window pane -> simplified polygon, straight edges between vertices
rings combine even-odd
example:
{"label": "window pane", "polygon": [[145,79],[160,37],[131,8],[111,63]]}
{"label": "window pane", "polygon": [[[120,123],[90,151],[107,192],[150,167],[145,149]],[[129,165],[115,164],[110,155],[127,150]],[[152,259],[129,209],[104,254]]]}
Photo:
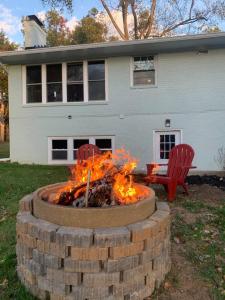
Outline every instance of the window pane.
{"label": "window pane", "polygon": [[67,67],[67,77],[68,81],[83,81],[83,63],[71,63],[73,64],[68,64]]}
{"label": "window pane", "polygon": [[61,102],[62,100],[62,84],[60,83],[56,83],[52,84],[47,84],[47,101],[50,102]]}
{"label": "window pane", "polygon": [[67,85],[67,101],[69,102],[78,101],[82,101],[84,100],[83,85],[84,84],[70,84],[72,85]]}
{"label": "window pane", "polygon": [[27,66],[27,84],[37,83],[41,83],[41,66]]}
{"label": "window pane", "polygon": [[74,149],[78,149],[80,147],[85,144],[89,144],[89,139],[76,139],[73,141],[73,145]]}
{"label": "window pane", "polygon": [[92,62],[88,62],[88,79],[91,80],[105,80],[105,65],[104,61],[94,61]]}
{"label": "window pane", "polygon": [[164,142],[164,135],[160,135],[160,142]]}
{"label": "window pane", "polygon": [[67,149],[67,140],[52,140],[52,149]]}
{"label": "window pane", "polygon": [[39,85],[28,85],[27,88],[27,103],[41,103],[42,101],[42,89],[41,84]]}
{"label": "window pane", "polygon": [[150,56],[146,57],[134,57],[134,70],[154,70],[154,58],[153,56]]}
{"label": "window pane", "polygon": [[105,81],[97,81],[95,82],[89,82],[89,100],[105,100]]}
{"label": "window pane", "polygon": [[133,76],[133,84],[136,85],[154,85],[155,83],[155,71],[153,70],[151,71],[134,71]]}
{"label": "window pane", "polygon": [[111,149],[112,147],[112,143],[111,139],[96,139],[96,146],[97,146],[101,149]]}
{"label": "window pane", "polygon": [[168,142],[170,141],[170,135],[165,135],[165,141]]}
{"label": "window pane", "polygon": [[56,64],[54,65],[47,65],[47,82],[61,82],[62,80],[62,65],[60,64]]}
{"label": "window pane", "polygon": [[173,134],[171,135],[170,136],[171,142],[175,143],[175,135]]}
{"label": "window pane", "polygon": [[67,160],[67,150],[63,151],[54,151],[53,149],[52,154],[52,160]]}

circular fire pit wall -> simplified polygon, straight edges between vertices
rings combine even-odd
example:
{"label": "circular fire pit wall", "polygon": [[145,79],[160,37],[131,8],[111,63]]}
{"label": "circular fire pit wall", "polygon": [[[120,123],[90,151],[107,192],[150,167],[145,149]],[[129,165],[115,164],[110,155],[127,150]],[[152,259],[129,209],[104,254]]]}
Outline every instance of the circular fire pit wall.
{"label": "circular fire pit wall", "polygon": [[[21,281],[33,295],[40,299],[63,300],[113,300],[144,299],[152,294],[155,288],[159,287],[170,267],[170,213],[167,203],[159,202],[155,203],[155,196],[152,190],[148,199],[151,208],[154,203],[154,211],[149,210],[149,216],[144,219],[129,223],[129,218],[124,218],[128,224],[104,228],[93,226],[94,229],[59,225],[46,221],[35,215],[35,201],[41,201],[40,196],[49,187],[45,187],[32,194],[25,197],[20,201],[20,211],[17,216],[17,249],[17,272]],[[48,213],[51,214],[51,207],[55,206],[49,204]],[[122,211],[127,206],[118,206]],[[75,211],[77,209],[71,207],[66,209]],[[144,204],[142,210],[147,210]],[[103,209],[107,214],[107,207]],[[80,218],[84,217],[80,212]],[[53,186],[49,186],[50,191]]]}

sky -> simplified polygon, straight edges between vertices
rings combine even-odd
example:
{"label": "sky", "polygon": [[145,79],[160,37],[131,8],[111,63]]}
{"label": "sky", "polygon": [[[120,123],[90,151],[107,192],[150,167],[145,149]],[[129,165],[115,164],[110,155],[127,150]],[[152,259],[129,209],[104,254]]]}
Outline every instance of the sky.
{"label": "sky", "polygon": [[[38,13],[42,14],[50,8],[43,5],[41,0],[0,0],[0,30],[2,29],[6,34],[10,40],[15,42],[23,46],[23,36],[21,32],[22,27],[21,24],[21,20],[23,16],[34,14],[38,15]],[[83,16],[87,14],[88,10],[94,7],[101,9],[101,7],[98,0],[74,0],[74,7],[72,15],[65,11],[64,14],[68,21],[71,21],[82,18]]]}

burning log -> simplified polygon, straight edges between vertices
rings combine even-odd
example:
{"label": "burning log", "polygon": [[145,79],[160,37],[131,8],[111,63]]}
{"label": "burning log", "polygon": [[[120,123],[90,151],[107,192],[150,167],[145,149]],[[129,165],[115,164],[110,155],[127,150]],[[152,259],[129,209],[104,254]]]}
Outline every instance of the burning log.
{"label": "burning log", "polygon": [[[123,150],[117,150],[118,154],[114,155],[108,152],[94,158],[90,158],[80,164],[75,165],[73,172],[72,171],[73,178],[63,190],[58,192],[58,197],[52,201],[48,199],[49,202],[68,206],[81,207],[100,207],[133,203],[138,201],[147,196],[144,187],[140,188],[134,183],[131,175],[133,170],[136,166],[136,160],[129,156],[127,152]],[[122,165],[121,161],[126,161]]]}

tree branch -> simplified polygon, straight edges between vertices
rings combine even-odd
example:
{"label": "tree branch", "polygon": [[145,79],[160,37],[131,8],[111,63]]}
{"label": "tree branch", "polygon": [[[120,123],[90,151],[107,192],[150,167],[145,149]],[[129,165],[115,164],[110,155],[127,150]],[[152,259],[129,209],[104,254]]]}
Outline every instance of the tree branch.
{"label": "tree branch", "polygon": [[195,0],[192,0],[191,3],[191,4],[189,12],[189,18],[191,18],[192,12],[195,2]]}
{"label": "tree branch", "polygon": [[128,1],[126,0],[121,0],[122,13],[123,21],[124,35],[126,40],[129,40],[128,23],[127,23],[128,7]]}
{"label": "tree branch", "polygon": [[157,0],[152,0],[152,3],[149,17],[147,22],[145,35],[143,36],[146,38],[148,38],[152,30],[153,25],[155,17],[156,4]]}
{"label": "tree branch", "polygon": [[206,18],[201,16],[202,17],[189,18],[178,23],[174,25],[163,30],[159,35],[159,37],[161,37],[177,28],[183,25],[186,25],[194,23],[200,20],[207,20]]}
{"label": "tree branch", "polygon": [[126,40],[124,33],[122,32],[118,25],[113,17],[111,12],[105,1],[106,0],[100,0],[109,17],[113,25],[120,36],[123,40]]}
{"label": "tree branch", "polygon": [[134,21],[134,33],[135,39],[138,39],[138,21],[137,14],[135,8],[135,0],[131,0],[131,8]]}

